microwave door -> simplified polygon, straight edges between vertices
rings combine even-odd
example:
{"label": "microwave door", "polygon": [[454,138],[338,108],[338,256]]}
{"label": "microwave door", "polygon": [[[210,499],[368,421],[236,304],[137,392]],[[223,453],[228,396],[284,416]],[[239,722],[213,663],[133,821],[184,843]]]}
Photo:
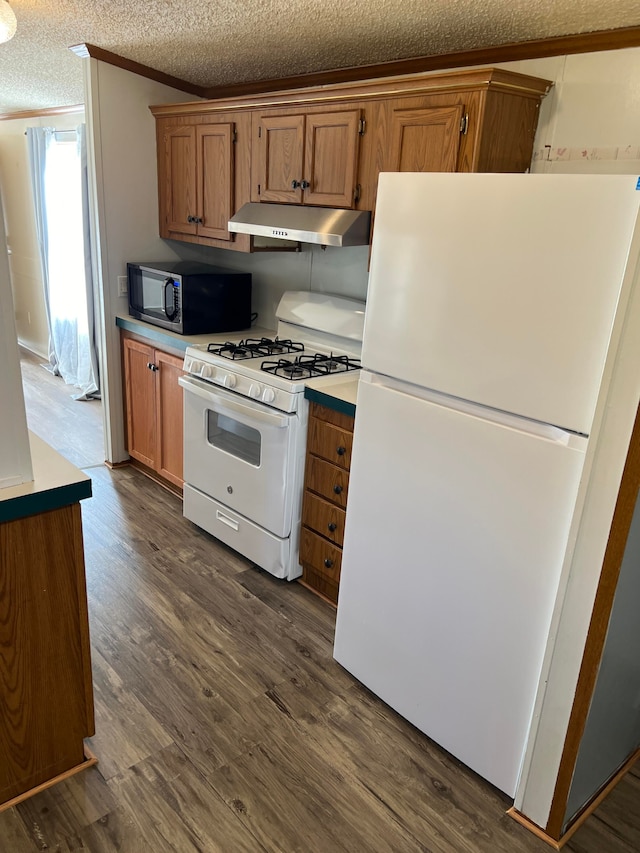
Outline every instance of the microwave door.
{"label": "microwave door", "polygon": [[156,274],[148,270],[138,269],[132,271],[130,290],[131,307],[144,316],[166,322],[171,322],[177,314],[176,300],[174,298],[174,287],[178,286],[174,279],[160,273]]}

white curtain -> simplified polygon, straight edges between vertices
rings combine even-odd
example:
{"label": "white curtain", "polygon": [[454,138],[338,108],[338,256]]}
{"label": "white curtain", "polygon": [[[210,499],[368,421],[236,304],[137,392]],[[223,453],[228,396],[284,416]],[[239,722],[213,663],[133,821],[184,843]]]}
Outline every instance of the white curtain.
{"label": "white curtain", "polygon": [[49,328],[49,368],[67,383],[79,388],[76,400],[99,396],[98,366],[94,317],[93,285],[91,271],[86,172],[86,152],[84,124],[74,132],[57,132],[52,128],[29,128],[27,132],[37,232],[40,250],[46,309]]}

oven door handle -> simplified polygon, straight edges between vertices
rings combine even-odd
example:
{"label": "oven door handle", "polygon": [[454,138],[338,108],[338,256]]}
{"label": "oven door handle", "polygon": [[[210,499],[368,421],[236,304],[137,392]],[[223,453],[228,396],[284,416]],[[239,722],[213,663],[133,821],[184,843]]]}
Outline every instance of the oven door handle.
{"label": "oven door handle", "polygon": [[207,402],[217,411],[223,414],[242,415],[246,418],[265,423],[280,428],[288,427],[290,423],[290,415],[280,414],[263,405],[244,398],[235,399],[227,392],[188,376],[181,376],[178,380],[179,384],[188,392],[193,393],[202,398]]}

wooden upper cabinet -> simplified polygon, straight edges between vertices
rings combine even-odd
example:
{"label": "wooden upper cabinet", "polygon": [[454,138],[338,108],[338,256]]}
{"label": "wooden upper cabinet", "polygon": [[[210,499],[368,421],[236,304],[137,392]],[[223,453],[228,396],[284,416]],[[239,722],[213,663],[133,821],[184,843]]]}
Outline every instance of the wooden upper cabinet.
{"label": "wooden upper cabinet", "polygon": [[458,155],[465,118],[464,107],[461,103],[452,106],[393,110],[389,164],[389,170],[403,172],[452,172],[457,170]]}
{"label": "wooden upper cabinet", "polygon": [[256,127],[252,157],[256,177],[253,196],[254,200],[350,208],[354,206],[357,172],[360,119],[360,109],[285,115],[260,112],[255,118]]}
{"label": "wooden upper cabinet", "polygon": [[304,134],[305,117],[301,115],[274,116],[266,115],[260,118],[258,126],[258,136],[253,158],[257,168],[259,191],[259,200],[264,201],[296,203],[302,203],[302,190],[301,185],[303,168]]}
{"label": "wooden upper cabinet", "polygon": [[196,204],[197,234],[201,236],[226,240],[231,240],[232,236],[228,229],[228,221],[235,211],[233,206],[234,192],[234,125],[229,123],[196,126]]}
{"label": "wooden upper cabinet", "polygon": [[197,203],[195,127],[181,126],[168,128],[164,135],[164,168],[166,176],[166,183],[162,188],[166,195],[165,209],[166,213],[166,231],[190,234],[197,234],[196,222],[192,220],[196,213]]}
{"label": "wooden upper cabinet", "polygon": [[266,248],[285,249],[282,244],[266,247],[249,235],[228,233],[227,220],[246,202],[273,202],[375,211],[378,177],[382,171],[524,172],[530,167],[540,103],[552,84],[546,80],[496,68],[397,77],[201,102],[150,107],[157,121],[160,236],[246,252]]}
{"label": "wooden upper cabinet", "polygon": [[233,184],[234,166],[233,147],[234,127],[232,123],[169,127],[164,135],[166,182],[166,231],[227,240],[232,239],[227,223],[233,212]]}

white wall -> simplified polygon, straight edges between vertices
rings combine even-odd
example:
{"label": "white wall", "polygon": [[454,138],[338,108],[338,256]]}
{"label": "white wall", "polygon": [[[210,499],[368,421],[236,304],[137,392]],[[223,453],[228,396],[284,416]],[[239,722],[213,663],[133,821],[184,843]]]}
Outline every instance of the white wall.
{"label": "white wall", "polygon": [[85,101],[89,157],[90,191],[96,256],[94,274],[102,290],[101,381],[105,418],[105,459],[115,463],[127,458],[124,435],[119,333],[114,323],[117,313],[127,313],[127,298],[118,294],[117,277],[126,273],[126,261],[141,259],[172,260],[180,257],[170,243],[159,239],[155,130],[155,121],[148,107],[153,104],[188,101],[194,98],[164,85],[94,59],[84,59]]}
{"label": "white wall", "polygon": [[44,358],[48,358],[48,333],[43,290],[41,266],[35,224],[26,133],[27,127],[46,126],[62,130],[74,128],[84,121],[84,111],[71,114],[6,120],[0,121],[0,181],[5,203],[7,241],[12,279],[17,334],[20,344]]}
{"label": "white wall", "polygon": [[31,460],[17,342],[14,319],[10,274],[5,234],[5,227],[1,193],[0,196],[0,363],[3,367],[0,371],[0,432],[0,488],[18,485],[33,479]]}

